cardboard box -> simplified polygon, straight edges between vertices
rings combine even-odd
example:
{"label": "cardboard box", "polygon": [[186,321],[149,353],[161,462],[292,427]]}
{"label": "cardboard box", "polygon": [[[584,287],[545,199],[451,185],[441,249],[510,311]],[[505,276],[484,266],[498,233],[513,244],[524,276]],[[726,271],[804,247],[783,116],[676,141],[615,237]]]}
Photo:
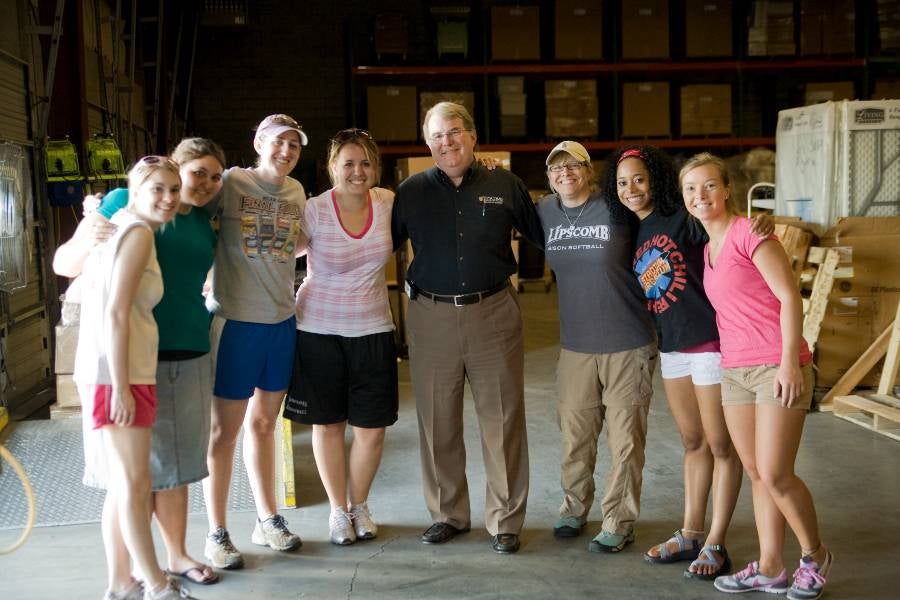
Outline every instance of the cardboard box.
{"label": "cardboard box", "polygon": [[[463,105],[474,119],[475,117],[475,96],[473,92],[469,91],[447,91],[443,92],[421,92],[419,95],[419,118],[417,123],[423,123],[426,112],[433,106],[442,101],[448,101]],[[417,128],[421,140],[421,128]]]}
{"label": "cardboard box", "polygon": [[596,81],[592,80],[546,80],[545,85],[545,119],[546,135],[550,137],[592,137],[598,135],[599,116]]}
{"label": "cardboard box", "polygon": [[[873,342],[893,322],[900,297],[900,217],[846,217],[838,220],[835,225],[823,234],[821,241],[823,247],[842,247],[842,256],[852,264],[853,278],[836,280],[818,339],[815,362],[817,367],[816,387],[831,387]],[[880,375],[880,365],[861,380],[860,386],[877,386]]]}
{"label": "cardboard box", "polygon": [[[730,0],[686,0],[685,7],[686,26],[685,33],[685,56],[690,57],[712,57],[729,56],[733,55],[732,38],[732,4]],[[709,33],[715,31],[715,36]]]}
{"label": "cardboard box", "polygon": [[418,131],[416,86],[368,86],[367,91],[367,99],[368,129],[375,139],[379,141],[414,141],[418,139]]}
{"label": "cardboard box", "polygon": [[900,79],[892,78],[883,78],[876,80],[871,100],[892,99],[900,99]]}
{"label": "cardboard box", "polygon": [[77,325],[73,326],[65,326],[57,325],[55,328],[55,373],[60,374],[70,374],[74,372],[75,355],[77,347],[79,327]]}
{"label": "cardboard box", "polygon": [[555,59],[566,59],[585,60],[602,58],[602,0],[556,0],[555,7]]}
{"label": "cardboard box", "polygon": [[894,0],[878,0],[877,6],[879,35],[879,45],[881,50],[893,50],[900,49],[900,1]]}
{"label": "cardboard box", "polygon": [[81,406],[76,383],[72,380],[72,375],[66,374],[57,375],[56,382],[56,405],[61,408],[73,408]]}
{"label": "cardboard box", "polygon": [[386,54],[406,56],[408,52],[409,43],[408,24],[406,19],[401,13],[384,13],[376,15],[374,27],[374,43],[376,55],[380,57]]}
{"label": "cardboard box", "polygon": [[732,134],[731,84],[710,84],[708,85],[686,85],[681,87],[681,135],[705,135]]}
{"label": "cardboard box", "polygon": [[671,128],[669,98],[669,82],[643,82],[641,83],[623,83],[622,102],[623,112],[622,137],[667,137],[671,135]]}
{"label": "cardboard box", "polygon": [[622,58],[629,59],[666,58],[670,57],[669,42],[669,11],[668,0],[632,0],[622,3]]}
{"label": "cardboard box", "polygon": [[808,105],[824,102],[846,100],[851,100],[855,98],[854,85],[853,81],[844,81],[840,82],[825,82],[807,83],[805,87],[805,104]]}
{"label": "cardboard box", "polygon": [[793,55],[796,51],[794,39],[794,7],[792,1],[776,0],[756,0],[753,4],[753,13],[751,21],[751,26],[748,31],[748,55],[752,56],[765,55],[775,56],[780,55]]}
{"label": "cardboard box", "polygon": [[855,4],[853,0],[802,0],[800,4],[800,55],[820,55],[851,54],[855,53],[855,33],[856,25]]}
{"label": "cardboard box", "polygon": [[493,60],[540,60],[540,38],[539,29],[540,11],[538,6],[492,6],[491,11],[491,56]]}
{"label": "cardboard box", "polygon": [[499,76],[497,79],[497,91],[498,95],[513,94],[519,94],[524,93],[524,76]]}

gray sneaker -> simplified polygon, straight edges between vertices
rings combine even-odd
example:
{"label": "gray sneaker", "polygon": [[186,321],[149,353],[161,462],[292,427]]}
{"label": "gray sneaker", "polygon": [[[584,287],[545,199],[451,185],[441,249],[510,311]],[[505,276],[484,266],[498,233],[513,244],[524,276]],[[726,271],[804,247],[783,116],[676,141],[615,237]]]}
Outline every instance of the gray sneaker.
{"label": "gray sneaker", "polygon": [[137,580],[133,580],[130,586],[125,590],[118,592],[107,590],[104,595],[103,600],[142,600],[144,597],[143,583]]}
{"label": "gray sneaker", "polygon": [[257,545],[266,546],[279,551],[289,551],[294,550],[302,546],[302,542],[300,537],[290,532],[287,527],[285,519],[280,515],[276,514],[262,521],[257,519],[255,527],[250,540]]}
{"label": "gray sneaker", "polygon": [[209,533],[206,540],[204,554],[214,567],[222,569],[238,569],[244,566],[243,558],[240,552],[235,548],[230,539],[228,531],[224,527],[219,527],[214,531]]}
{"label": "gray sneaker", "polygon": [[144,588],[143,600],[197,600],[195,597],[191,596],[187,588],[184,588],[178,583],[169,578],[167,585],[163,589],[155,594],[150,591],[149,587]]}
{"label": "gray sneaker", "polygon": [[573,516],[562,516],[553,524],[553,533],[556,538],[568,538],[577,537],[582,531],[585,524],[585,519]]}
{"label": "gray sneaker", "polygon": [[357,539],[364,540],[374,539],[377,535],[378,530],[378,526],[371,517],[367,504],[364,502],[352,507],[350,512],[355,530]]}
{"label": "gray sneaker", "polygon": [[753,561],[742,570],[731,575],[719,576],[714,581],[714,587],[721,592],[729,593],[762,592],[777,594],[785,594],[788,589],[786,572],[783,570],[777,577],[767,577],[759,572],[759,566],[757,561]]}
{"label": "gray sneaker", "polygon": [[826,579],[833,564],[833,555],[828,550],[822,565],[818,565],[810,556],[805,556],[801,559],[799,568],[793,573],[794,581],[787,593],[788,600],[816,600],[822,595],[826,583]]}
{"label": "gray sneaker", "polygon": [[341,507],[336,507],[331,510],[329,521],[329,533],[331,542],[336,545],[349,545],[354,543],[357,537],[352,522],[352,516]]}

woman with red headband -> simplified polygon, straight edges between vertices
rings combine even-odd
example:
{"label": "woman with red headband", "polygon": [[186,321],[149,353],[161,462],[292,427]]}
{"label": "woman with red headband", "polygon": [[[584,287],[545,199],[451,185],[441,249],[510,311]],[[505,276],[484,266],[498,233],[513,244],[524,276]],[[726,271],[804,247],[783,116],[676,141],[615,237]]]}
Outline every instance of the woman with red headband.
{"label": "woman with red headband", "polygon": [[[618,200],[641,220],[633,260],[633,269],[646,298],[647,306],[655,321],[663,384],[672,414],[682,438],[685,500],[682,526],[670,539],[649,549],[644,556],[650,564],[692,561],[684,573],[685,577],[709,580],[730,571],[731,563],[724,543],[741,484],[741,466],[726,427],[721,401],[719,337],[713,309],[703,290],[703,247],[708,239],[701,225],[687,213],[681,200],[676,171],[670,159],[659,149],[648,146],[633,146],[622,149],[612,155],[606,181],[606,193]],[[711,492],[713,511],[709,532],[705,530],[706,507]],[[771,220],[762,225],[771,233]]]}

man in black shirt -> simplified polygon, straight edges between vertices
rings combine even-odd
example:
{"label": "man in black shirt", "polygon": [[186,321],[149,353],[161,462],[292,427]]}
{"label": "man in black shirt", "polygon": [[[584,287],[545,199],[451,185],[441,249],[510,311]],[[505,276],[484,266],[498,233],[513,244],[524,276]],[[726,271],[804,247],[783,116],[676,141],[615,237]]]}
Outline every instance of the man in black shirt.
{"label": "man in black shirt", "polygon": [[416,394],[425,501],[435,523],[422,536],[423,543],[442,543],[470,529],[470,505],[465,470],[462,409],[464,382],[468,378],[478,415],[487,482],[485,522],[495,552],[512,553],[519,549],[519,535],[525,516],[529,475],[524,406],[523,346],[521,313],[508,277],[518,269],[510,246],[513,227],[533,243],[542,247],[543,234],[535,207],[522,181],[504,169],[489,171],[474,160],[476,134],[473,119],[462,105],[442,101],[426,113],[422,129],[436,165],[400,184],[393,207],[392,232],[395,248],[411,239],[414,257],[407,274],[407,292],[410,298],[408,318],[412,380]]}

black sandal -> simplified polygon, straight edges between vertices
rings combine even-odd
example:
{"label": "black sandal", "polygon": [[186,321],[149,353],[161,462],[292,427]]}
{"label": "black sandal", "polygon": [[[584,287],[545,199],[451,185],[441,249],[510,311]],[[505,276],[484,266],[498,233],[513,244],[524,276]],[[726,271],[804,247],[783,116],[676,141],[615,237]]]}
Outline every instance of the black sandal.
{"label": "black sandal", "polygon": [[[732,564],[726,549],[723,545],[719,544],[707,545],[702,548],[698,556],[684,572],[685,577],[691,579],[697,579],[707,581],[713,580],[718,576],[730,573]],[[703,574],[691,571],[690,568],[696,566],[715,566],[716,570],[709,574]],[[721,563],[714,557],[712,553],[716,553],[723,558]]]}

